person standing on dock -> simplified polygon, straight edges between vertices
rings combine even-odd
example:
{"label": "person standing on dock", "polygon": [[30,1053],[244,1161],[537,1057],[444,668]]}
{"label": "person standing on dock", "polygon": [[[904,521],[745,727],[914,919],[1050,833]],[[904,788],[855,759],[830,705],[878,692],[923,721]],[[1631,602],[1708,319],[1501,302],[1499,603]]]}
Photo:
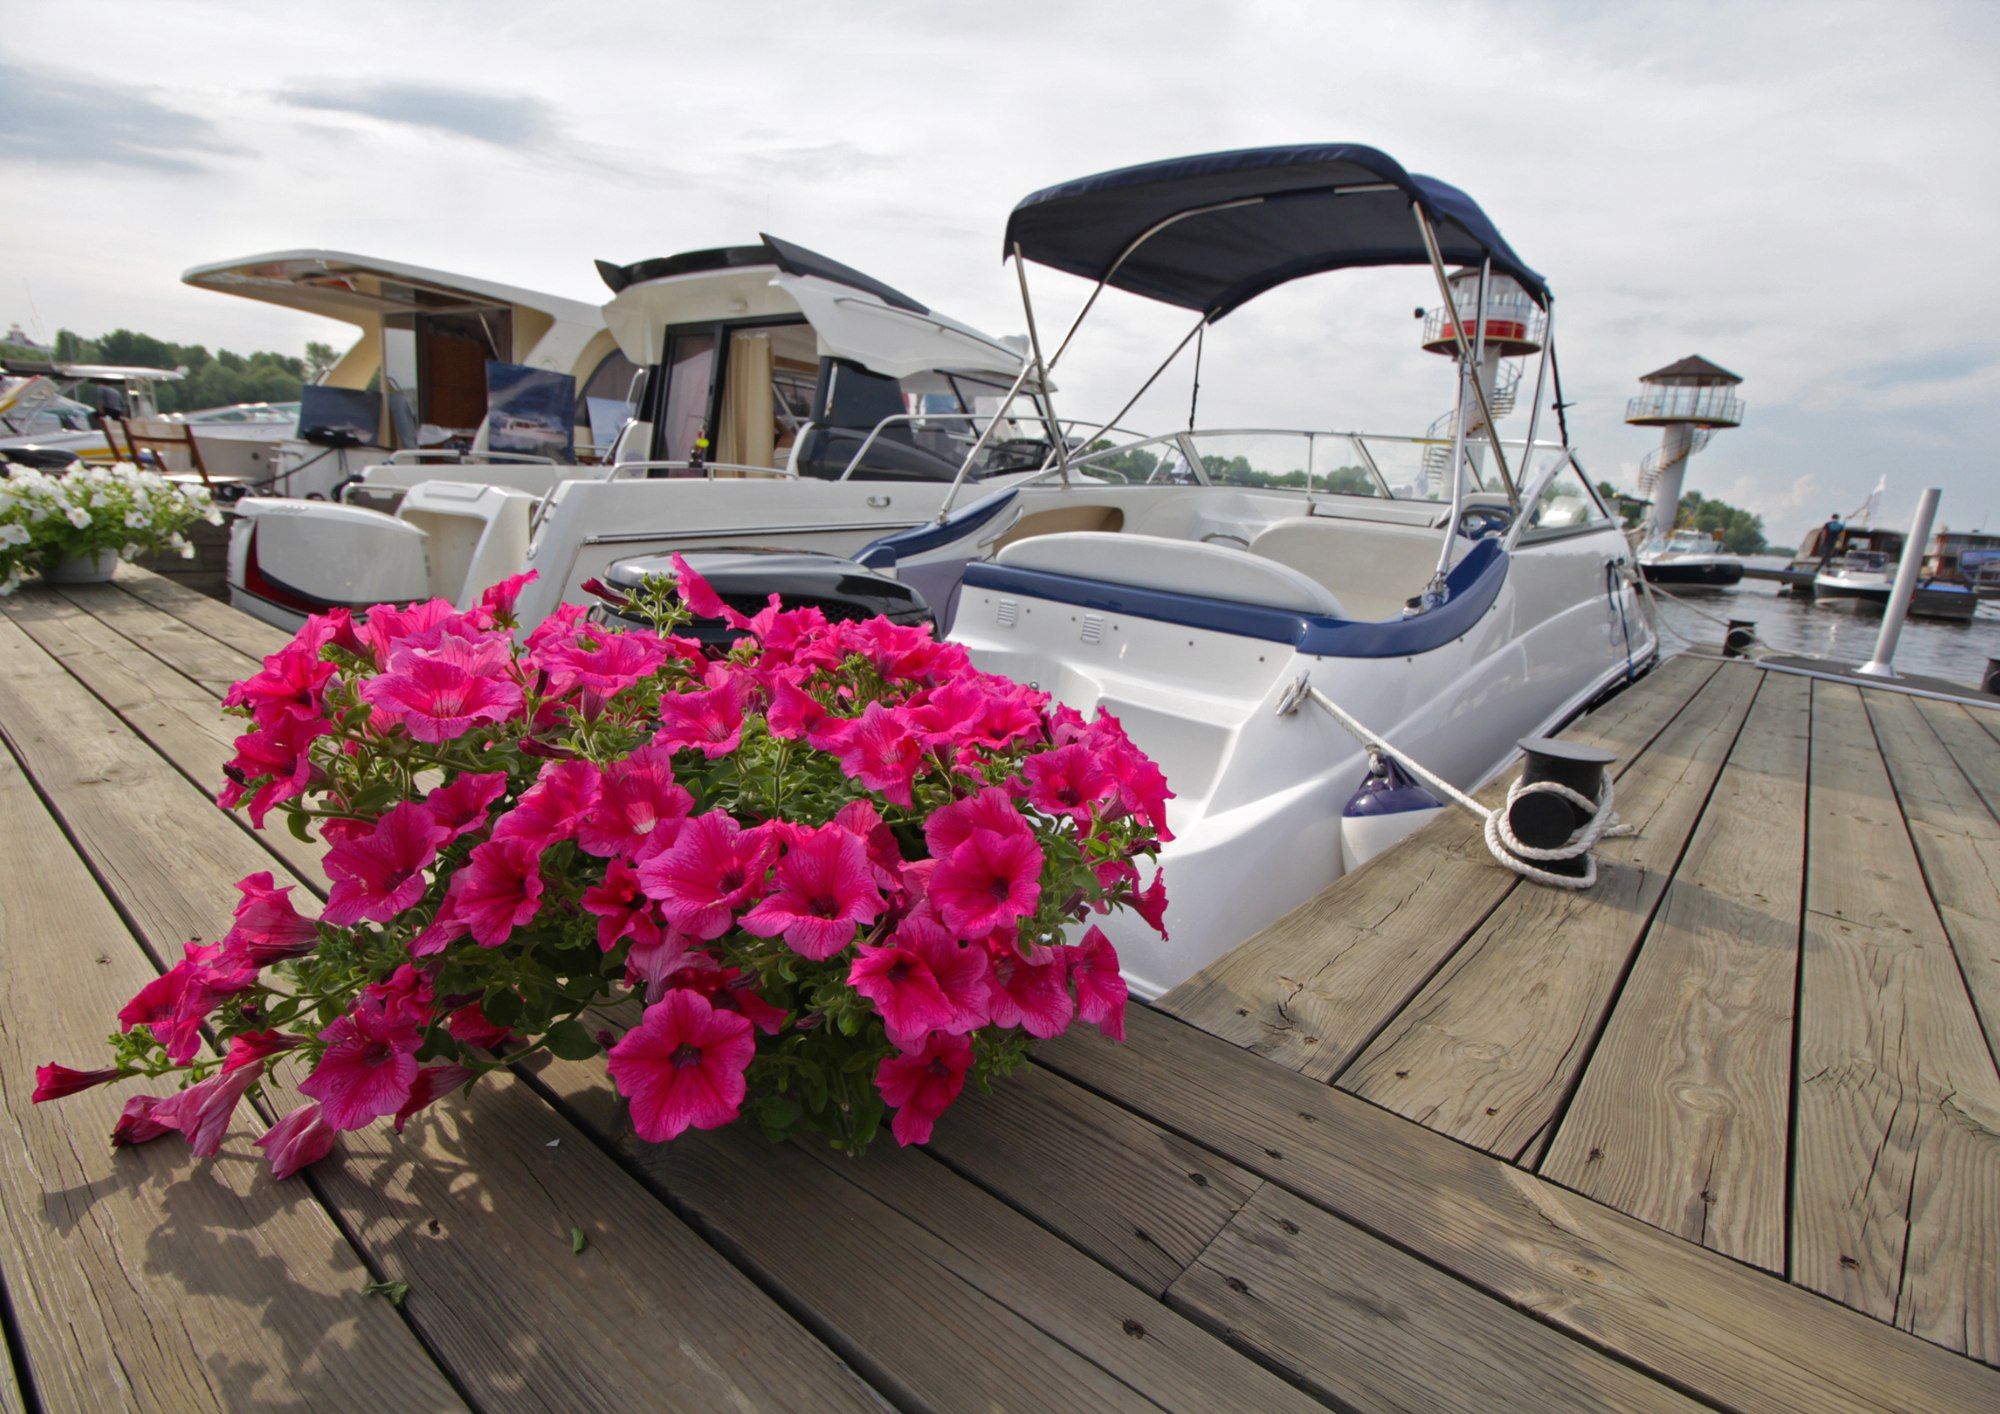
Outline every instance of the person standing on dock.
{"label": "person standing on dock", "polygon": [[1835,547],[1845,528],[1843,519],[1839,513],[1835,511],[1821,528],[1820,556],[1817,569],[1824,572],[1835,553]]}

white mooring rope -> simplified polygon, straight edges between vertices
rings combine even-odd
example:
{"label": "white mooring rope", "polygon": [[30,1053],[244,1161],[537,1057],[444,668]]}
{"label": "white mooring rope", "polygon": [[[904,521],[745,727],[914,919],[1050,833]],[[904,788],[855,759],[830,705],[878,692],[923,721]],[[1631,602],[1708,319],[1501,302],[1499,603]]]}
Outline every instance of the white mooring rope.
{"label": "white mooring rope", "polygon": [[[1277,705],[1278,715],[1290,715],[1308,697],[1327,711],[1370,752],[1391,755],[1427,786],[1483,820],[1485,843],[1497,862],[1528,880],[1559,889],[1582,891],[1591,888],[1597,880],[1596,861],[1591,851],[1600,839],[1637,834],[1637,827],[1617,820],[1612,777],[1606,772],[1603,798],[1597,802],[1558,782],[1513,783],[1503,806],[1491,811],[1357,720],[1302,675]],[[1552,794],[1591,814],[1562,844],[1544,850],[1528,846],[1513,833],[1507,817],[1517,800],[1532,794]],[[1580,857],[1584,859],[1584,872],[1576,877],[1540,868],[1534,861],[1566,861]]]}

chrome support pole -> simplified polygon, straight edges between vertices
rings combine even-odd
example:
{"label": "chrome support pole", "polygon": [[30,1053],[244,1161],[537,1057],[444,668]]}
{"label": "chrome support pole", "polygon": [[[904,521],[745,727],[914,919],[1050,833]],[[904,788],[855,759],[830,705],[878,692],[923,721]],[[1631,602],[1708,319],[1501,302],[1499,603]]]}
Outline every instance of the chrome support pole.
{"label": "chrome support pole", "polygon": [[1525,484],[1533,474],[1533,460],[1535,453],[1535,439],[1538,429],[1544,383],[1552,356],[1553,336],[1553,312],[1551,307],[1545,314],[1544,341],[1538,365],[1526,442],[1524,446],[1521,476],[1525,494]]}
{"label": "chrome support pole", "polygon": [[[1436,235],[1423,208],[1413,202],[1412,206],[1441,295],[1449,309],[1456,312]],[[1515,510],[1519,511],[1519,496],[1500,443],[1492,414],[1483,389],[1475,385],[1475,392],[1487,425],[1487,434],[1496,458],[1496,466],[1503,486]],[[1462,361],[1471,359],[1472,350],[1463,333],[1462,322],[1454,317],[1452,325]]]}
{"label": "chrome support pole", "polygon": [[1891,665],[1901,630],[1916,590],[1940,493],[1939,488],[1931,487],[1921,494],[1908,537],[1904,544],[1895,581],[1871,661],[1855,670],[1860,674],[1884,679],[1898,676]]}
{"label": "chrome support pole", "polygon": [[1020,371],[996,410],[967,453],[943,501],[935,519],[938,524],[944,523],[970,469],[991,438],[1002,417],[1006,415],[1037,364],[1024,360]]}
{"label": "chrome support pole", "polygon": [[1018,241],[1014,248],[1014,257],[1035,368],[1039,371],[1040,404],[1057,459],[1064,487],[1070,485],[1066,439],[1059,428],[1049,391],[1048,369],[1042,355],[1025,269],[1025,262]]}
{"label": "chrome support pole", "polygon": [[1082,442],[1085,450],[1100,437],[1115,427],[1119,422],[1170,366],[1191,341],[1202,331],[1207,321],[1205,315],[1190,330],[1126,403],[1115,415]]}

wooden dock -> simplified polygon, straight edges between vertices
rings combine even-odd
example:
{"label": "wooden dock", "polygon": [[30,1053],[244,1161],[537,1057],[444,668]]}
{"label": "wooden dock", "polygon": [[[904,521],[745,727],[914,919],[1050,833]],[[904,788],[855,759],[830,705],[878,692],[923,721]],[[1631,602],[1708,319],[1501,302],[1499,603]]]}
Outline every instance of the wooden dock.
{"label": "wooden dock", "polygon": [[[1065,1039],[991,1097],[966,1097],[922,1152],[882,1146],[859,1162],[726,1131],[653,1147],[634,1140],[598,1063],[559,1062],[495,1081],[391,1134],[368,1132],[299,1180],[267,1182],[247,1110],[211,1163],[168,1141],[114,1153],[104,1140],[121,1095],[28,1105],[35,1063],[90,1058],[116,1007],[189,938],[217,935],[245,872],[324,888],[315,851],[281,832],[258,836],[208,803],[233,734],[216,698],[282,636],[180,586],[130,571],[115,586],[28,592],[0,604],[0,1125],[0,1277],[5,1296],[0,1408],[763,1408],[1963,1408],[1999,1408],[1993,1241],[2000,1208],[1994,1103],[2000,782],[1990,720],[1748,669],[1680,660],[1578,727],[1621,752],[1620,807],[1644,832],[1608,846],[1599,890],[1583,898],[1515,886],[1449,821],[1360,872],[1151,1011],[1134,1011],[1130,1044]],[[408,1282],[402,1305],[364,1293],[370,1282]]]}

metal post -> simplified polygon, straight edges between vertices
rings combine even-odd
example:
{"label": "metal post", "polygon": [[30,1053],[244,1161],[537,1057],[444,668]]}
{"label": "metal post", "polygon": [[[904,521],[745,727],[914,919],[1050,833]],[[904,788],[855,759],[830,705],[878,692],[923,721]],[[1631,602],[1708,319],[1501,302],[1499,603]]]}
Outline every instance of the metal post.
{"label": "metal post", "polygon": [[1534,473],[1533,464],[1545,378],[1551,361],[1553,342],[1553,307],[1545,311],[1544,341],[1539,360],[1526,440],[1522,457],[1521,481],[1523,494]]}
{"label": "metal post", "polygon": [[1897,676],[1891,665],[1901,628],[1914,595],[1940,494],[1939,488],[1928,488],[1921,494],[1908,538],[1903,548],[1894,585],[1872,660],[1856,670],[1863,675],[1888,678]]}
{"label": "metal post", "polygon": [[1035,367],[1039,371],[1040,400],[1064,485],[1069,485],[1068,460],[1066,441],[1057,423],[1049,388],[1047,366],[1043,358],[1025,273],[1025,263],[1018,241],[1014,248],[1014,256]]}
{"label": "metal post", "polygon": [[[1434,230],[1422,206],[1413,202],[1412,207],[1441,295],[1447,307],[1456,315],[1448,277]],[[1494,419],[1484,391],[1475,381],[1474,390],[1479,400],[1489,440],[1493,448],[1502,485],[1516,511],[1520,508],[1518,492],[1499,441]],[[1454,317],[1451,324],[1462,361],[1471,358],[1471,348],[1463,333],[1462,321]]]}

